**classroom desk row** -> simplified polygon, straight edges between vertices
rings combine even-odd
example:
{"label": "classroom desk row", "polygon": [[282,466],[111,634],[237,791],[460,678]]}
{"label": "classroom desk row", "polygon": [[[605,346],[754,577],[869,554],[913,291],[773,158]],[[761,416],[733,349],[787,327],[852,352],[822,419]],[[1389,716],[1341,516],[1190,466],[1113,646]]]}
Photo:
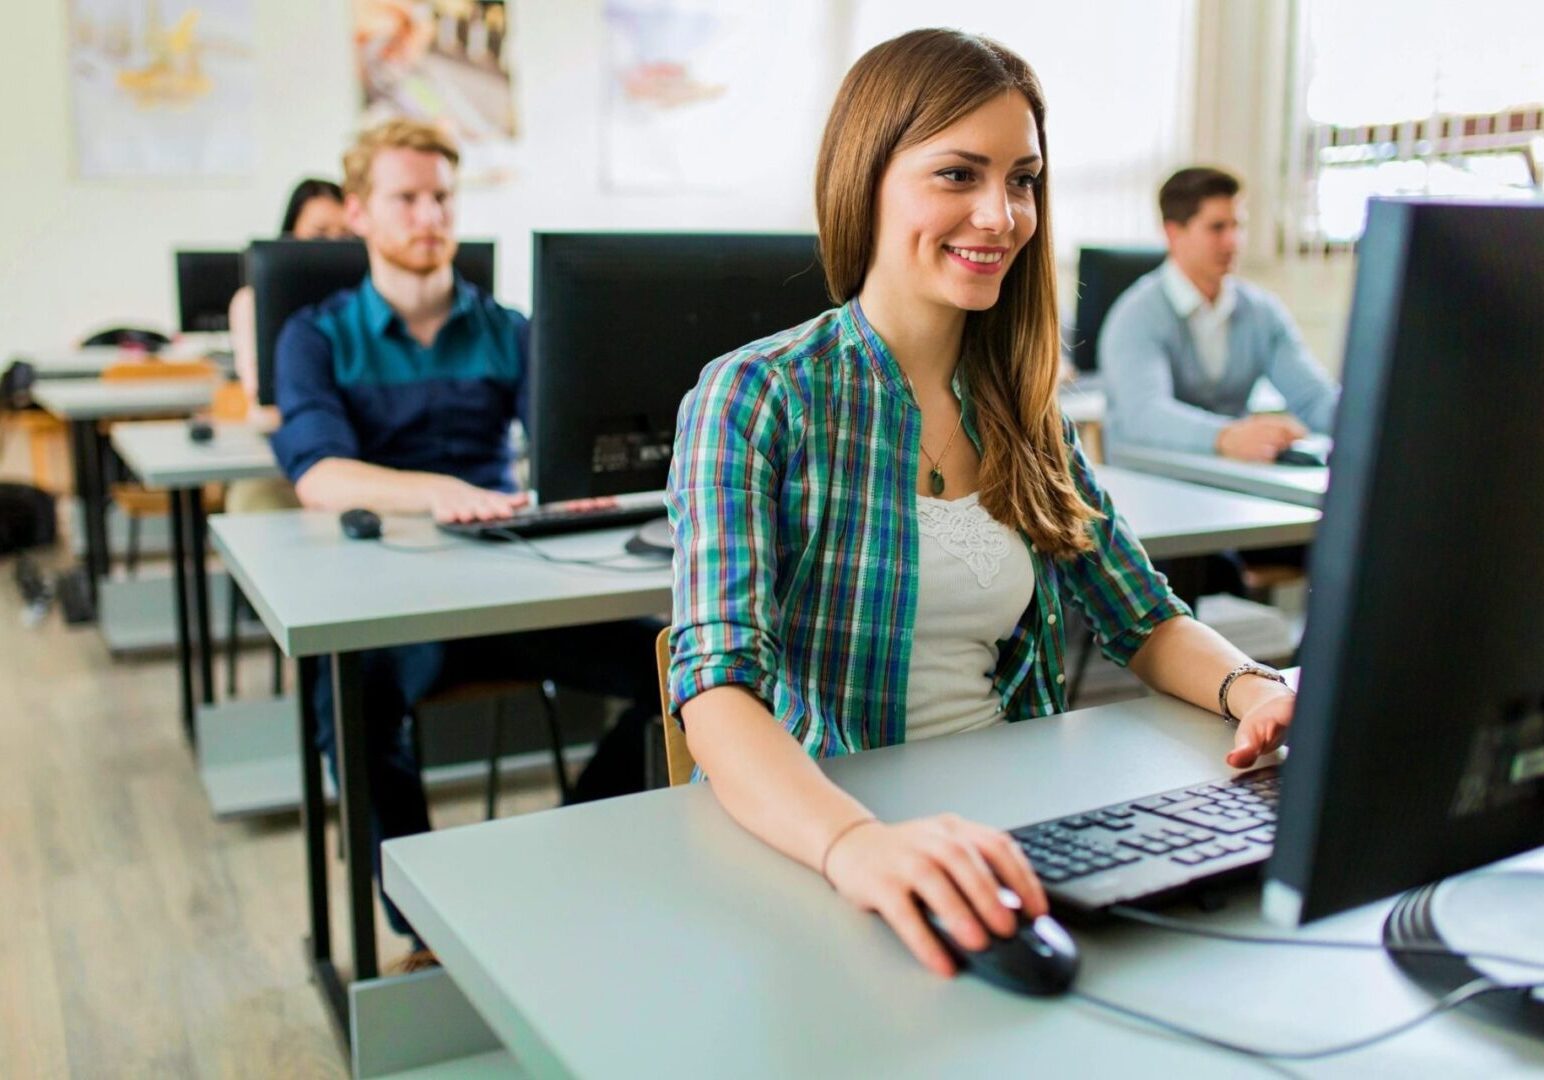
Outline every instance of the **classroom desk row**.
{"label": "classroom desk row", "polygon": [[[211,380],[182,379],[115,381],[52,378],[38,381],[31,389],[31,396],[42,408],[68,424],[75,491],[81,502],[85,533],[84,586],[94,616],[97,607],[100,581],[109,575],[110,555],[106,522],[108,501],[105,441],[99,422],[106,420],[139,420],[151,417],[185,417],[211,404],[216,384]],[[174,543],[178,530],[173,528]]]}
{"label": "classroom desk row", "polygon": [[[814,873],[773,851],[729,820],[705,783],[389,841],[384,847],[384,887],[443,963],[451,1002],[462,994],[474,1019],[460,1044],[435,1043],[436,1032],[398,1028],[360,1046],[361,1075],[427,1064],[429,1048],[451,1061],[447,1076],[475,1060],[493,1076],[496,1062],[531,1077],[1138,1077],[1515,1077],[1544,1075],[1544,1043],[1494,1025],[1471,1007],[1354,1053],[1308,1063],[1254,1061],[1162,1032],[1075,996],[1025,999],[968,976],[946,981],[924,970],[877,916],[859,913]],[[1069,926],[1083,955],[1074,990],[1250,1046],[1311,1051],[1400,1024],[1434,1003],[1377,949],[1387,900],[1289,932],[1260,918],[1258,883],[1230,888],[1222,911],[1178,913],[1198,926],[1232,932],[1368,943],[1367,952],[1236,944],[1119,922]],[[822,762],[826,774],[888,822],[948,811],[998,827],[1014,827],[1226,776],[1232,733],[1214,714],[1157,696]],[[1514,864],[1544,871],[1544,848]]]}
{"label": "classroom desk row", "polygon": [[[388,518],[388,545],[344,539],[333,514],[298,511],[244,516],[216,515],[211,523],[215,547],[285,654],[302,660],[302,686],[309,681],[307,658],[332,656],[339,753],[339,793],[352,931],[354,977],[369,980],[378,972],[368,840],[368,795],[363,753],[359,651],[365,649],[652,615],[669,611],[671,575],[668,560],[637,557],[610,568],[545,562],[519,544],[488,544],[440,535],[426,519]],[[1313,510],[1219,492],[1101,466],[1098,475],[1154,557],[1181,558],[1204,555],[1226,547],[1278,546],[1308,541],[1320,516]],[[349,1030],[345,986],[332,957],[328,918],[320,762],[314,748],[315,721],[305,694],[301,695],[302,812],[310,878],[312,962],[342,1030]],[[630,529],[543,539],[542,550],[559,559],[619,554]]]}
{"label": "classroom desk row", "polygon": [[[206,515],[202,492],[206,484],[275,477],[281,474],[265,434],[254,426],[245,424],[216,424],[214,437],[203,444],[190,440],[186,423],[176,419],[116,425],[111,434],[112,447],[147,487],[167,490],[172,500],[173,540],[173,610],[176,630],[181,718],[190,742],[194,742],[196,699],[206,707],[214,705],[209,600],[206,557]],[[200,689],[195,700],[193,673],[195,657],[199,667]]]}

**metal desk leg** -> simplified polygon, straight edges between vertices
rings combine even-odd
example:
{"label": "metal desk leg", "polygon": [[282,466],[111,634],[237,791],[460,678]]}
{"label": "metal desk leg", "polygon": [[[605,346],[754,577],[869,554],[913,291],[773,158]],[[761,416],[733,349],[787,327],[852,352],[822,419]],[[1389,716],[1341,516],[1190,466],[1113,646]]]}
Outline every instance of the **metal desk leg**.
{"label": "metal desk leg", "polygon": [[345,842],[344,850],[349,893],[355,979],[376,978],[378,969],[375,935],[369,778],[367,761],[361,656],[357,653],[338,653],[333,656],[335,731],[337,745],[340,819]]}
{"label": "metal desk leg", "polygon": [[308,958],[345,1054],[350,1051],[347,993],[332,958],[326,834],[326,816],[321,753],[317,745],[317,720],[312,692],[317,666],[315,658],[299,658],[297,662],[300,756],[302,775],[301,825],[305,844],[309,899],[310,923]]}
{"label": "metal desk leg", "polygon": [[83,617],[92,620],[96,618],[98,561],[95,545],[97,538],[92,526],[93,463],[91,422],[76,419],[68,421],[68,428],[74,493],[81,509],[80,523],[83,545],[83,558],[76,566],[77,579],[85,593],[84,598],[90,609],[89,615],[82,613]]}
{"label": "metal desk leg", "polygon": [[197,621],[197,640],[203,705],[212,705],[214,701],[214,687],[207,573],[207,533],[202,488],[195,487],[187,490],[185,494],[189,529],[188,539],[194,589],[195,610]]}
{"label": "metal desk leg", "polygon": [[171,510],[169,522],[172,546],[172,559],[174,571],[174,614],[176,623],[180,694],[181,716],[186,736],[190,745],[196,745],[196,734],[192,680],[192,659],[189,637],[188,594],[183,523],[184,519],[184,499],[182,491],[174,489],[170,492]]}
{"label": "metal desk leg", "polygon": [[83,421],[83,440],[86,453],[87,490],[84,496],[88,555],[93,574],[93,602],[95,602],[95,578],[106,578],[110,574],[111,554],[106,521],[107,501],[107,485],[105,473],[107,454],[106,440],[94,422]]}

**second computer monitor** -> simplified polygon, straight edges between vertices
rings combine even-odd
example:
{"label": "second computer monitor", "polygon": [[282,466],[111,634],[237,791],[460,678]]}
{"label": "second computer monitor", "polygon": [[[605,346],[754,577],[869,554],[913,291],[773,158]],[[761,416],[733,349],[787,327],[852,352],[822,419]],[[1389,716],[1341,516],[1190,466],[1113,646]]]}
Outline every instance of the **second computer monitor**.
{"label": "second computer monitor", "polygon": [[176,251],[175,257],[180,329],[183,333],[226,332],[229,328],[228,312],[232,298],[243,283],[242,253],[238,251]]}
{"label": "second computer monitor", "polygon": [[831,307],[813,235],[537,233],[534,239],[533,384],[531,404],[532,484],[544,502],[657,490],[665,486],[679,403],[709,361],[753,341],[808,320]]}

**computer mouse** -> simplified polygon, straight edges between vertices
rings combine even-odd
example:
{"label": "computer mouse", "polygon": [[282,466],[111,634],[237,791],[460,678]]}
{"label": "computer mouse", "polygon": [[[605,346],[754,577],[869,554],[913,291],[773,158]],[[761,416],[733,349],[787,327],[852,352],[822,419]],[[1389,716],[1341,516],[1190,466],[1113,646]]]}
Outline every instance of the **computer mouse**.
{"label": "computer mouse", "polygon": [[355,508],[344,511],[339,518],[340,527],[346,537],[356,540],[379,539],[382,534],[381,518],[375,513],[367,509]]}
{"label": "computer mouse", "polygon": [[214,436],[214,427],[208,420],[194,418],[189,421],[187,426],[188,436],[193,443],[206,443],[212,440]]}
{"label": "computer mouse", "polygon": [[[1021,914],[1018,929],[1012,938],[1001,938],[989,932],[991,942],[981,951],[966,950],[957,944],[929,909],[923,906],[924,915],[961,970],[1015,993],[1037,996],[1048,996],[1063,993],[1072,985],[1079,966],[1079,951],[1070,934],[1050,915],[1028,918]],[[1021,910],[1019,896],[1000,885],[999,896],[1004,905],[1015,910]]]}
{"label": "computer mouse", "polygon": [[1286,465],[1312,467],[1326,467],[1327,462],[1323,456],[1316,452],[1295,447],[1289,447],[1280,451],[1275,458],[1276,463]]}

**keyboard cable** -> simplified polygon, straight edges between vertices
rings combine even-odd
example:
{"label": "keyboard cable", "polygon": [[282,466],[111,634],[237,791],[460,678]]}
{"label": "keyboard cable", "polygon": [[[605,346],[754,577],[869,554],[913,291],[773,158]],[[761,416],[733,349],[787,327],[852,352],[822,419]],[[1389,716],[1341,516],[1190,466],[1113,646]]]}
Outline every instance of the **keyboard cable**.
{"label": "keyboard cable", "polygon": [[1151,1025],[1187,1039],[1251,1058],[1306,1061],[1334,1056],[1365,1048],[1404,1033],[1477,997],[1502,991],[1521,992],[1544,988],[1544,982],[1525,984],[1498,983],[1483,976],[1462,985],[1445,995],[1429,1008],[1391,1027],[1346,1042],[1308,1050],[1275,1049],[1248,1045],[1179,1024],[1074,988],[1068,994],[1104,1010]]}

